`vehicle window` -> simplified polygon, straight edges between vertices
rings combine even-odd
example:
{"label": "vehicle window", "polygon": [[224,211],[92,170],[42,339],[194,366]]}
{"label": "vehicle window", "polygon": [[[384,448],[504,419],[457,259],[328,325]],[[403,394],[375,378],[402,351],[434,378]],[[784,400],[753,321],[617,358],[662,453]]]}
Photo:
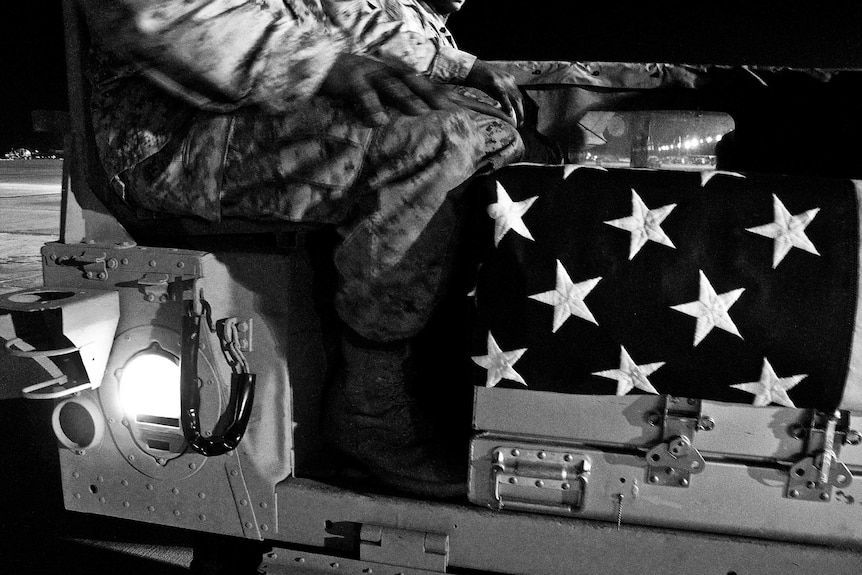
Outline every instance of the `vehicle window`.
{"label": "vehicle window", "polygon": [[734,120],[724,112],[676,111],[625,111],[621,112],[593,111],[587,112],[578,123],[582,133],[582,147],[577,156],[578,163],[602,165],[608,167],[629,167],[703,171],[716,169],[716,146],[726,134],[734,129]]}

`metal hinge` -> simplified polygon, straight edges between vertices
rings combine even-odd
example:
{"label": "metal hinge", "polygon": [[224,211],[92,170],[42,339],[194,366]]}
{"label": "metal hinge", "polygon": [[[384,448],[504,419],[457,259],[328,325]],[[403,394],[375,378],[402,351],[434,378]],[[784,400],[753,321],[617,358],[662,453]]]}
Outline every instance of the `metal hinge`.
{"label": "metal hinge", "polygon": [[367,524],[363,524],[360,531],[360,560],[365,561],[427,571],[445,572],[448,566],[449,552],[449,535]]}
{"label": "metal hinge", "polygon": [[580,510],[584,505],[588,480],[592,466],[591,457],[572,451],[557,451],[517,445],[501,445],[494,450],[492,478],[497,508],[543,513],[571,514]]}
{"label": "metal hinge", "polygon": [[858,444],[860,439],[858,432],[849,429],[849,412],[840,410],[830,414],[818,411],[814,412],[807,426],[797,425],[792,427],[790,431],[793,436],[800,439],[807,437],[806,456],[791,467],[785,496],[790,498],[811,501],[831,501],[833,487],[846,488],[852,483],[852,475],[847,466],[837,459],[843,443]]}
{"label": "metal hinge", "polygon": [[647,481],[653,485],[688,488],[692,474],[702,473],[706,465],[705,460],[693,445],[695,435],[698,430],[711,430],[716,425],[712,419],[701,414],[701,401],[697,399],[666,396],[662,413],[651,415],[648,422],[652,425],[662,425],[662,442],[651,449],[646,455],[647,465]]}
{"label": "metal hinge", "polygon": [[78,255],[68,255],[54,256],[53,254],[51,258],[57,266],[68,266],[78,268],[84,275],[85,279],[93,279],[101,281],[105,281],[108,277],[108,270],[115,269],[118,265],[116,258],[108,258],[107,254],[104,250],[96,249],[94,250],[84,250]]}

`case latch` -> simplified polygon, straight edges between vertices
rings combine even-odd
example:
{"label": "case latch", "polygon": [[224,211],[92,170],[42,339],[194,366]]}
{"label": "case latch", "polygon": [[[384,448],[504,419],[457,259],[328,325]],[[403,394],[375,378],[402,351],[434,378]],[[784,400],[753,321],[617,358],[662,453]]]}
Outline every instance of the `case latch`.
{"label": "case latch", "polygon": [[493,479],[497,509],[509,509],[542,513],[569,514],[580,510],[583,506],[592,463],[588,456],[574,452],[554,451],[510,445],[497,447],[493,454]]}
{"label": "case latch", "polygon": [[852,483],[852,475],[847,466],[837,459],[844,442],[852,443],[858,440],[858,433],[849,430],[849,412],[839,410],[830,415],[820,411],[814,411],[807,428],[803,426],[795,426],[790,430],[793,436],[801,439],[807,435],[806,457],[792,466],[789,473],[786,496],[795,499],[827,502],[831,500],[833,487],[846,488]]}
{"label": "case latch", "polygon": [[712,418],[701,416],[701,401],[697,399],[666,396],[663,412],[659,415],[655,414],[649,419],[651,425],[663,425],[662,442],[651,449],[647,454],[647,481],[652,485],[687,488],[690,484],[691,474],[701,473],[705,467],[705,461],[693,444],[695,435],[698,430],[710,430],[715,426]]}
{"label": "case latch", "polygon": [[370,524],[363,524],[360,531],[360,557],[362,561],[367,561],[381,564],[428,571],[445,572],[448,566],[449,544],[449,535],[388,527]]}

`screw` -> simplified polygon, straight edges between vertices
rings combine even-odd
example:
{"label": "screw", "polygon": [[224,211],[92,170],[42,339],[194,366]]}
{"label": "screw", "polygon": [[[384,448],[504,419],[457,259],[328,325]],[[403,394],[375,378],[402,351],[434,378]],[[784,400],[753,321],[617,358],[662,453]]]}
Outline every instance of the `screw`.
{"label": "screw", "polygon": [[852,430],[847,433],[845,441],[848,444],[854,446],[859,445],[862,441],[862,434],[856,430]]}
{"label": "screw", "polygon": [[705,431],[712,431],[715,427],[715,421],[711,417],[705,416],[700,419],[698,426],[699,429]]}

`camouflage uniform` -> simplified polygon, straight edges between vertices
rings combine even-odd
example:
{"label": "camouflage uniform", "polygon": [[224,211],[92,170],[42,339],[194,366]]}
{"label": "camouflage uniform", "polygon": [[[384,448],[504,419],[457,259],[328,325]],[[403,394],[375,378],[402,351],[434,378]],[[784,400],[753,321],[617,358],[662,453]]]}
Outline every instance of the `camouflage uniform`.
{"label": "camouflage uniform", "polygon": [[[115,190],[134,204],[156,211],[199,216],[213,221],[229,216],[334,224],[344,236],[334,256],[340,279],[336,302],[340,315],[357,333],[381,341],[413,336],[423,325],[444,284],[460,217],[456,190],[475,173],[496,169],[519,158],[523,147],[515,129],[502,121],[470,111],[439,111],[415,118],[392,113],[389,123],[376,129],[363,126],[349,106],[314,95],[339,52],[365,50],[324,16],[319,0],[80,0],[97,41],[94,75],[93,120],[101,159]],[[402,51],[415,50],[432,69],[438,45],[390,23],[382,27],[378,40]],[[365,5],[365,0],[344,0],[341,4]]]}

